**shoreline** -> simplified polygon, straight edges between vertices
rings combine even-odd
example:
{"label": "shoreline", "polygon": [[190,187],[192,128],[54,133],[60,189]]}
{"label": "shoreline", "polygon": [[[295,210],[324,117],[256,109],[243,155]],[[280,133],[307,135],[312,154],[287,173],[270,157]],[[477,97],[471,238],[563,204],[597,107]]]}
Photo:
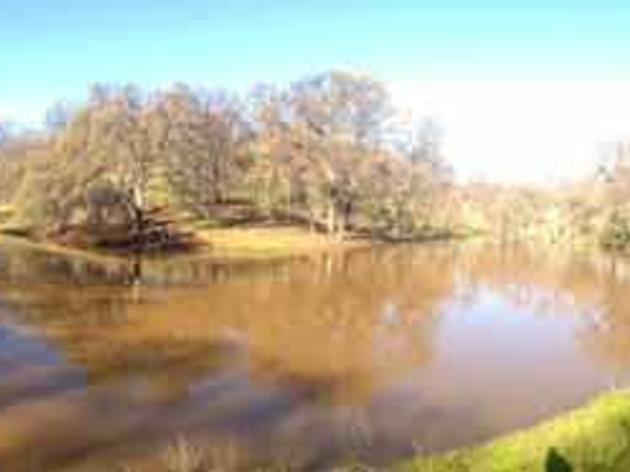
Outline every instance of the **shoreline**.
{"label": "shoreline", "polygon": [[547,472],[584,471],[630,471],[630,390],[624,389],[599,394],[577,408],[549,418],[534,426],[503,435],[477,446],[466,447],[441,454],[411,458],[392,466],[391,470],[415,472],[474,472],[543,471]]}
{"label": "shoreline", "polygon": [[58,243],[53,240],[31,238],[0,231],[0,246],[4,243],[53,254],[71,257],[78,257],[96,262],[109,263],[113,262],[124,263],[138,257],[148,261],[170,259],[215,259],[219,260],[270,259],[301,256],[316,253],[342,251],[389,243],[376,240],[357,238],[340,239],[310,232],[299,227],[280,226],[267,228],[248,227],[236,228],[221,228],[203,231],[198,233],[199,245],[188,249],[155,251],[137,254],[133,251],[75,247]]}

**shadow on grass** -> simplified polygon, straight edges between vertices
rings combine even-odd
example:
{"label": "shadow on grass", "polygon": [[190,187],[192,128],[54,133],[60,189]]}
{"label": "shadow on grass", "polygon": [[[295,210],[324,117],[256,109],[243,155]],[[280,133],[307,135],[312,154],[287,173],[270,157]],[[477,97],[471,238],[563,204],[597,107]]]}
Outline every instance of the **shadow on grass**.
{"label": "shadow on grass", "polygon": [[[590,472],[618,472],[630,470],[630,423],[623,421],[619,424],[625,433],[625,444],[623,448],[607,460],[601,462],[597,461],[590,464],[582,464],[579,469]],[[552,447],[548,452],[545,461],[545,472],[573,472],[576,470],[567,459],[560,454],[556,448]]]}
{"label": "shadow on grass", "polygon": [[573,472],[573,468],[569,462],[554,448],[551,448],[548,452],[545,461],[545,472]]}

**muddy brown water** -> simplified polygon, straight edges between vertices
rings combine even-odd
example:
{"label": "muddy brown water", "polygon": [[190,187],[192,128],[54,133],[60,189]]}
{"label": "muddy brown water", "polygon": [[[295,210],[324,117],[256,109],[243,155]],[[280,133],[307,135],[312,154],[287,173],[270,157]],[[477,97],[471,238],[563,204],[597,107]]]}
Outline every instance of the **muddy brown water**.
{"label": "muddy brown water", "polygon": [[630,377],[630,263],[611,256],[468,243],[381,247],[273,261],[150,260],[138,265],[94,262],[24,248],[5,241],[0,244],[0,470],[110,470],[126,464],[169,464],[179,444],[201,451],[221,470],[280,464],[302,469],[322,469],[352,460],[380,466],[419,453],[430,453],[473,444],[539,421],[583,403],[598,392],[626,384]]}

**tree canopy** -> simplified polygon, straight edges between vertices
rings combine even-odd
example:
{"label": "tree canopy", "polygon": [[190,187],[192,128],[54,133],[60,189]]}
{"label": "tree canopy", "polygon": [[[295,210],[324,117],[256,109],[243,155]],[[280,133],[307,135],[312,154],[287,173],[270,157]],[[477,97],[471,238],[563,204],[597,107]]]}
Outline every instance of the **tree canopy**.
{"label": "tree canopy", "polygon": [[55,235],[76,224],[96,233],[105,234],[113,227],[140,235],[149,211],[164,206],[198,217],[212,218],[217,206],[238,202],[269,218],[291,218],[340,237],[351,231],[381,236],[411,237],[437,224],[434,200],[443,195],[450,178],[440,152],[438,136],[428,124],[401,121],[385,85],[369,77],[345,72],[333,71],[300,79],[285,87],[259,86],[242,98],[220,90],[195,90],[181,83],[165,90],[146,92],[132,86],[94,86],[86,103],[73,107],[60,103],[50,109],[47,131],[35,135],[13,136],[3,135],[0,162],[3,176],[10,181],[0,199],[15,205],[16,219],[33,230]]}

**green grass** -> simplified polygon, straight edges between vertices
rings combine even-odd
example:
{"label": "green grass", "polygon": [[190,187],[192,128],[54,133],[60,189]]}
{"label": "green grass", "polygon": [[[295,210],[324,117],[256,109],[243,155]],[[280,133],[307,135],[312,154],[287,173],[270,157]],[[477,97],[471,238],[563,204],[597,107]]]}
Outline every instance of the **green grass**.
{"label": "green grass", "polygon": [[615,392],[601,396],[582,408],[550,420],[536,427],[511,434],[484,445],[459,450],[443,455],[416,459],[397,465],[394,470],[425,472],[505,472],[511,471],[534,472],[619,472],[630,471],[630,392]]}

